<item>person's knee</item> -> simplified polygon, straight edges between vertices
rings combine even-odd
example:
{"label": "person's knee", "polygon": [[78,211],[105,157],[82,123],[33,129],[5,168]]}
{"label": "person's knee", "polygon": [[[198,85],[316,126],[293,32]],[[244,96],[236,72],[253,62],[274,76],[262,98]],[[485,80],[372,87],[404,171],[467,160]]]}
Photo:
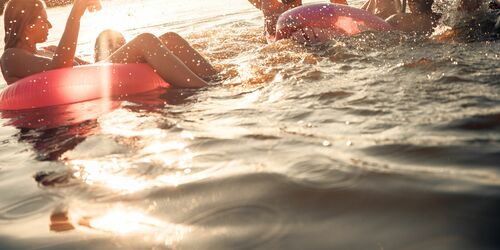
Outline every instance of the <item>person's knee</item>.
{"label": "person's knee", "polygon": [[180,35],[174,32],[168,32],[159,37],[162,39],[173,40],[179,40],[183,39]]}
{"label": "person's knee", "polygon": [[108,29],[101,32],[97,37],[94,49],[94,58],[96,62],[103,60],[108,57],[118,49],[126,43],[125,37],[120,32],[113,30]]}
{"label": "person's knee", "polygon": [[173,44],[179,46],[181,46],[187,43],[184,38],[183,38],[178,34],[174,32],[168,32],[159,37],[162,42],[168,45],[169,44]]}
{"label": "person's knee", "polygon": [[139,42],[141,44],[145,44],[154,43],[158,41],[159,39],[154,34],[150,33],[143,33],[134,38],[135,43],[136,42]]}

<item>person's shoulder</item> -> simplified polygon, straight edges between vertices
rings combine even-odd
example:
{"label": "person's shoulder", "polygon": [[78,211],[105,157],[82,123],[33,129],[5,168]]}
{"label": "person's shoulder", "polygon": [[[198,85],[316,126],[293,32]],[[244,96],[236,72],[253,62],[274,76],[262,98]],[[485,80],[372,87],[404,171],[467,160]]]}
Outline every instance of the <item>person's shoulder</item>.
{"label": "person's shoulder", "polygon": [[9,48],[5,50],[4,51],[3,55],[10,54],[20,53],[23,54],[30,54],[29,52],[23,49],[17,48]]}
{"label": "person's shoulder", "polygon": [[9,48],[5,50],[0,58],[0,63],[2,74],[8,85],[20,79],[17,77],[12,75],[15,70],[15,66],[19,61],[23,60],[26,56],[27,51],[21,49],[15,48]]}
{"label": "person's shoulder", "polygon": [[0,61],[2,69],[9,69],[13,66],[23,62],[30,59],[33,55],[32,53],[23,49],[15,48],[9,48],[5,50],[0,58]]}
{"label": "person's shoulder", "polygon": [[32,60],[32,59],[37,57],[36,55],[26,50],[18,48],[8,48],[10,49],[6,49],[2,55],[1,60],[2,60],[2,64],[10,64],[9,62],[16,64]]}

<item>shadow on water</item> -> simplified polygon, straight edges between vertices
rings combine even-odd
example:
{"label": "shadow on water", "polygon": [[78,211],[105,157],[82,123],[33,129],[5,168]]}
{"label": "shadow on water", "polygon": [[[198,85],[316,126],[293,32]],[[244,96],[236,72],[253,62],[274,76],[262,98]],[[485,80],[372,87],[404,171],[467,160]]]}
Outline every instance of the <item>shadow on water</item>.
{"label": "shadow on water", "polygon": [[461,166],[465,168],[472,167],[492,167],[498,170],[500,159],[500,145],[491,144],[489,148],[485,148],[484,142],[482,145],[463,145],[433,146],[394,144],[379,146],[372,146],[363,150],[369,155],[370,155],[402,162],[423,165],[446,166]]}
{"label": "shadow on water", "polygon": [[442,126],[442,130],[453,129],[467,131],[486,131],[484,132],[492,131],[490,132],[500,131],[500,112],[495,114],[483,115],[477,115],[470,117],[454,121],[447,125]]}
{"label": "shadow on water", "polygon": [[88,137],[100,131],[99,119],[102,115],[110,113],[117,109],[123,108],[133,112],[155,112],[160,113],[166,105],[180,105],[185,104],[194,93],[190,90],[168,89],[170,90],[157,90],[142,94],[124,97],[116,98],[109,100],[101,99],[71,104],[35,109],[12,111],[1,111],[1,117],[9,120],[5,125],[14,126],[20,130],[18,136],[20,142],[27,142],[32,145],[37,153],[37,159],[50,161],[57,160],[65,152],[74,148]]}

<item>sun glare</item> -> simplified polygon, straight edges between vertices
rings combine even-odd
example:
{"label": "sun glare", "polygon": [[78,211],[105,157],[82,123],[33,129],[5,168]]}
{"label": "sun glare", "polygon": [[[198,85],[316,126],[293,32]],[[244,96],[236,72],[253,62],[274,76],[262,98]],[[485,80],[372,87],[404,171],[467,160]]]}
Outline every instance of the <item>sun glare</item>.
{"label": "sun glare", "polygon": [[169,223],[148,215],[142,211],[131,209],[133,208],[116,207],[98,216],[89,218],[87,217],[83,217],[78,221],[78,225],[87,227],[105,232],[123,236],[138,235],[146,235],[142,239],[146,241],[154,241],[162,243],[169,246],[181,241],[184,237],[191,229],[188,227],[178,224]]}
{"label": "sun glare", "polygon": [[91,219],[89,219],[88,223],[90,227],[104,231],[109,232],[120,234],[143,233],[149,233],[160,229],[169,226],[168,224],[164,222],[148,216],[140,212],[136,211],[127,211],[124,209],[116,209],[109,212],[102,216]]}
{"label": "sun glare", "polygon": [[102,185],[114,190],[125,192],[136,192],[150,187],[150,183],[146,180],[137,176],[129,175],[126,173],[128,168],[125,163],[116,161],[107,162],[103,162],[96,160],[73,160],[69,162],[73,166],[74,176],[81,179],[86,183],[90,185]]}

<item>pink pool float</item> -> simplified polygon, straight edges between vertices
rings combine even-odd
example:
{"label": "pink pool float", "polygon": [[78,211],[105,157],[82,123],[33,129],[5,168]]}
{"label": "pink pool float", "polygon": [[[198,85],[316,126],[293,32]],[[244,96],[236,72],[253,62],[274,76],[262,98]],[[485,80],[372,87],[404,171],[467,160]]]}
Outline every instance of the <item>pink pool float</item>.
{"label": "pink pool float", "polygon": [[17,110],[37,108],[67,104],[76,103],[100,98],[109,97],[124,96],[151,91],[162,87],[165,88],[170,86],[147,64],[94,64],[69,68],[58,69],[36,74],[19,80],[3,89],[0,93],[0,110]]}
{"label": "pink pool float", "polygon": [[364,10],[345,5],[331,4],[312,4],[310,5],[305,5],[294,8],[283,13],[279,18],[277,23],[276,40],[288,38],[295,32],[315,28],[326,30],[333,34],[349,36],[355,35],[365,31],[389,31],[393,29],[386,21]]}

